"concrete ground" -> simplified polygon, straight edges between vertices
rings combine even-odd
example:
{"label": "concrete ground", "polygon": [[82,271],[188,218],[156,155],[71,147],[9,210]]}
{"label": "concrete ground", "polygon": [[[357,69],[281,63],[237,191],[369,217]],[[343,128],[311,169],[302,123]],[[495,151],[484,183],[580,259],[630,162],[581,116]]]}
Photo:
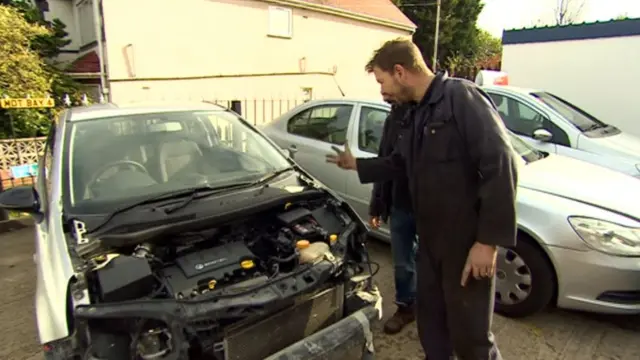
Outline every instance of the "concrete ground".
{"label": "concrete ground", "polygon": [[[556,359],[587,360],[640,359],[640,316],[603,316],[554,310],[521,320],[513,320],[495,316],[494,331],[505,359],[550,360]],[[41,359],[35,331],[35,322],[32,305],[35,280],[33,261],[33,234],[30,228],[0,235],[1,250],[0,255],[0,335],[4,345],[0,346],[0,359],[20,360],[25,359]],[[380,332],[381,324],[378,324],[376,334],[377,360],[411,360],[423,358],[419,345],[415,326],[411,326],[396,336],[387,336]],[[377,280],[387,301],[385,305],[386,317],[390,316],[394,310],[393,299],[393,284],[388,245],[373,241],[370,245],[374,260],[382,265]]]}

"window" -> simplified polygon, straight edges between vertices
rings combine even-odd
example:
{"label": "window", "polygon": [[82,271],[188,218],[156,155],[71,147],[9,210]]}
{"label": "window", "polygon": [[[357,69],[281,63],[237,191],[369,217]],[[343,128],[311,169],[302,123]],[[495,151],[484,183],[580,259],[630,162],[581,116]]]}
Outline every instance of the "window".
{"label": "window", "polygon": [[292,38],[292,10],[287,8],[272,6],[268,7],[268,36],[284,38]]}
{"label": "window", "polygon": [[[109,212],[138,200],[153,197],[166,192],[182,190],[201,185],[221,186],[248,181],[254,181],[272,172],[291,166],[281,151],[233,113],[221,110],[206,111],[186,111],[133,114],[124,114],[118,117],[94,118],[69,123],[64,144],[67,154],[63,164],[64,172],[62,197],[66,207],[78,212],[97,213]],[[146,149],[144,158],[140,157],[141,149]]]}
{"label": "window", "polygon": [[553,123],[545,116],[522,102],[509,97],[496,94],[489,94],[494,102],[503,121],[508,129],[517,134],[531,137],[535,130],[543,128],[551,132],[553,136],[551,142],[560,145],[571,146],[567,134],[563,130]]}
{"label": "window", "polygon": [[541,114],[522,103],[511,98],[495,94],[490,95],[494,102],[507,128],[512,131],[520,135],[531,136],[534,130],[541,128],[545,117]]}
{"label": "window", "polygon": [[76,2],[76,10],[77,8],[76,16],[78,17],[77,22],[81,39],[81,46],[89,44],[97,40],[94,22],[93,4],[92,0],[81,0]]}
{"label": "window", "polygon": [[343,145],[346,139],[347,130],[353,109],[353,105],[328,105],[324,106],[318,106],[304,111],[296,115],[290,119],[287,128],[289,133],[321,141],[339,145]]}
{"label": "window", "polygon": [[606,125],[598,119],[579,108],[569,102],[549,93],[543,92],[539,92],[537,93],[532,93],[531,95],[549,107],[557,112],[581,131],[588,131],[597,128],[606,127]]}
{"label": "window", "polygon": [[378,153],[380,143],[383,132],[384,124],[389,114],[389,111],[363,106],[360,113],[358,136],[358,145],[360,150],[376,154]]}
{"label": "window", "polygon": [[261,155],[261,147],[256,147],[254,142],[249,141],[251,134],[246,127],[240,125],[234,117],[229,117],[226,112],[220,112],[218,113],[212,113],[208,115],[208,119],[213,127],[214,131],[211,141],[212,143],[227,147],[236,151],[249,154],[259,158]]}

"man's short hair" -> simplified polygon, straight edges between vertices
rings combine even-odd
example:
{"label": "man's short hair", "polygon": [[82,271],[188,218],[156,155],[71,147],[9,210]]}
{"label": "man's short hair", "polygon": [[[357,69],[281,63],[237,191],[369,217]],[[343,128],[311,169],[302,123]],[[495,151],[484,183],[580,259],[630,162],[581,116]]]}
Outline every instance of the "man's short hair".
{"label": "man's short hair", "polygon": [[400,65],[409,71],[416,73],[425,72],[427,69],[425,62],[419,49],[409,38],[398,38],[384,43],[379,49],[375,50],[371,58],[364,68],[369,73],[373,72],[374,66],[384,71],[391,73],[395,65]]}

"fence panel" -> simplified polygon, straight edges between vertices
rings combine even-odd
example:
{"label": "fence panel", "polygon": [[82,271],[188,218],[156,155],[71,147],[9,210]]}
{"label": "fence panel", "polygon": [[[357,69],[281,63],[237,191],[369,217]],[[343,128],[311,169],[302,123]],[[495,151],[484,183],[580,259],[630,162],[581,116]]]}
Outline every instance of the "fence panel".
{"label": "fence panel", "polygon": [[11,187],[22,185],[29,185],[33,183],[37,170],[36,166],[39,156],[43,153],[46,139],[45,137],[39,137],[35,138],[14,139],[6,140],[0,140],[0,191],[4,190]]}

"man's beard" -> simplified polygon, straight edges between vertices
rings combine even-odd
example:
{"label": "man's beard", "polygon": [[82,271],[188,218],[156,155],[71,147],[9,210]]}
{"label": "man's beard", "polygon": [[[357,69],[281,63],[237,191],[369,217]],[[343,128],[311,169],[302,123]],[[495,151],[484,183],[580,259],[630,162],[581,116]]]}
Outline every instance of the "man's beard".
{"label": "man's beard", "polygon": [[412,91],[411,87],[407,86],[404,86],[400,85],[399,88],[398,94],[396,95],[394,101],[395,99],[397,103],[408,103],[412,101]]}

